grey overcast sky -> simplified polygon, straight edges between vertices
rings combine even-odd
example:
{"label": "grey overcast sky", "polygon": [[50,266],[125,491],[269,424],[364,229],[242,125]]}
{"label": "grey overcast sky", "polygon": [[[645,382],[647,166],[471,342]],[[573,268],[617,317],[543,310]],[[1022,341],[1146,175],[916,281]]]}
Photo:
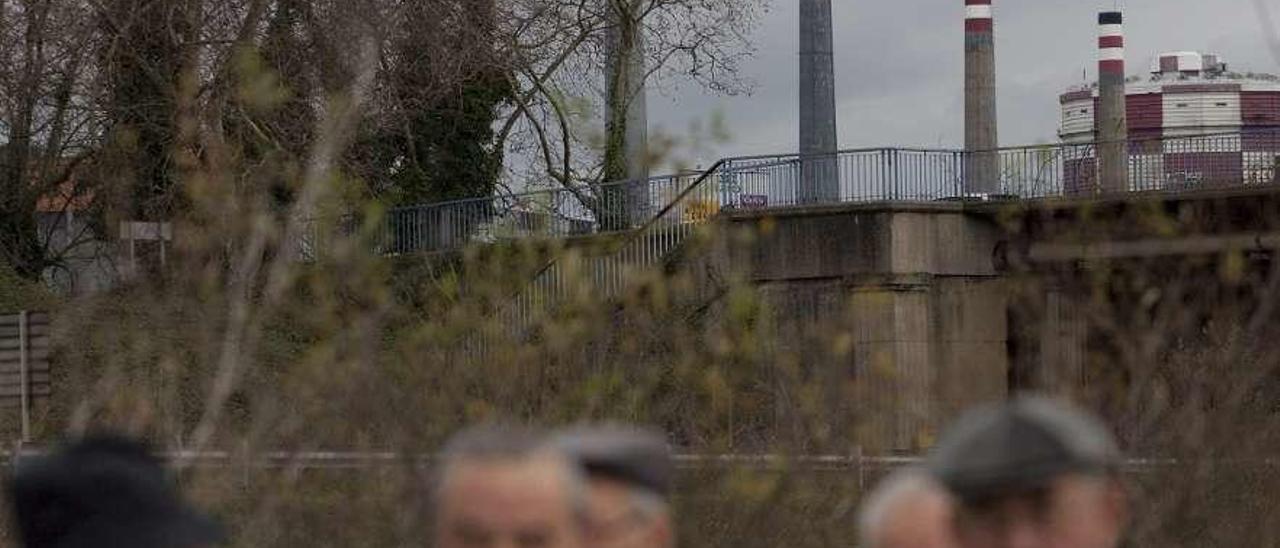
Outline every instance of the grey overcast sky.
{"label": "grey overcast sky", "polygon": [[[963,142],[963,0],[833,0],[839,133],[841,148],[892,146],[956,147]],[[1096,13],[1116,5],[1112,0],[995,0],[1000,141],[1007,146],[1055,141],[1059,92],[1096,75]],[[775,0],[753,37],[758,53],[743,68],[744,75],[757,83],[750,96],[718,97],[681,82],[650,92],[651,129],[672,135],[686,135],[696,121],[706,122],[718,111],[732,139],[699,152],[703,162],[720,157],[793,151],[797,148],[797,0]],[[1125,12],[1128,70],[1131,75],[1147,71],[1153,57],[1163,51],[1192,50],[1221,54],[1233,70],[1280,73],[1280,65],[1270,51],[1254,0],[1122,0],[1117,3]],[[1280,0],[1263,0],[1280,18]]]}

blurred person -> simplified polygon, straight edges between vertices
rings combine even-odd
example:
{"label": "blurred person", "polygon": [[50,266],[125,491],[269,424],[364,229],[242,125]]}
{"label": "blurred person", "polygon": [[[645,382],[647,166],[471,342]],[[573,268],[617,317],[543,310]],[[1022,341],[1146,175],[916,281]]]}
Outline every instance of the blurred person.
{"label": "blurred person", "polygon": [[1098,420],[1076,409],[1047,399],[1029,397],[975,411],[964,416],[942,440],[931,459],[930,469],[958,501],[955,528],[960,546],[968,548],[1113,548],[1121,542],[1128,516],[1128,497],[1118,475],[1123,460],[1112,436]]}
{"label": "blurred person", "polygon": [[577,548],[585,546],[581,524],[585,510],[584,485],[580,469],[562,452],[549,446],[544,439],[527,430],[497,426],[470,429],[455,436],[445,447],[435,486],[435,546],[442,548]]}
{"label": "blurred person", "polygon": [[956,548],[953,529],[953,502],[946,489],[923,470],[910,469],[897,472],[882,480],[864,501],[859,516],[859,533],[862,539],[861,546],[865,548]]}
{"label": "blurred person", "polygon": [[142,548],[190,548],[216,545],[224,540],[219,524],[184,503],[161,464],[144,445],[123,438],[100,436],[73,443],[47,456],[19,458],[7,490],[19,538],[24,548],[86,548],[119,547]]}
{"label": "blurred person", "polygon": [[556,437],[556,445],[561,448],[583,468],[587,475],[588,488],[586,524],[587,543],[594,548],[668,548],[675,545],[675,531],[669,500],[674,469],[674,462],[664,436],[657,432],[617,426],[577,427]]}

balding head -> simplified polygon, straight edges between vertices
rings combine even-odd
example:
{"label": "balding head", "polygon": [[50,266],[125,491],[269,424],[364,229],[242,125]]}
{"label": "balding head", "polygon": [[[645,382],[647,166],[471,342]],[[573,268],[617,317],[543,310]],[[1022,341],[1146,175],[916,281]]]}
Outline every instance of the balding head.
{"label": "balding head", "polygon": [[954,548],[952,527],[953,505],[945,489],[924,472],[916,470],[909,470],[896,473],[882,481],[864,501],[860,517],[860,532],[864,548]]}

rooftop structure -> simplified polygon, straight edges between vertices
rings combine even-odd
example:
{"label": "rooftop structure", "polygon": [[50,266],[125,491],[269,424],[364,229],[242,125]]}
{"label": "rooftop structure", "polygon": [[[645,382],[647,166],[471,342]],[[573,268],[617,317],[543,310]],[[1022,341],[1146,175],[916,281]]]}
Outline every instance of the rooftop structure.
{"label": "rooftop structure", "polygon": [[[1214,133],[1280,129],[1280,76],[1233,72],[1219,55],[1191,52],[1170,52],[1155,57],[1147,75],[1128,76],[1126,87],[1129,136],[1134,139],[1187,136]],[[1065,143],[1078,143],[1094,141],[1099,88],[1096,83],[1073,87],[1059,97],[1062,111],[1059,135]]]}
{"label": "rooftop structure", "polygon": [[[1195,187],[1212,176],[1239,179],[1246,184],[1272,181],[1280,153],[1280,76],[1233,72],[1220,56],[1195,52],[1172,52],[1156,56],[1147,75],[1126,77],[1124,105],[1128,143],[1127,178],[1137,180],[1161,180],[1166,185]],[[1059,135],[1064,143],[1072,145],[1107,140],[1100,132],[1101,89],[1096,83],[1074,88],[1060,96],[1061,120]],[[1068,194],[1086,192],[1104,182],[1099,172],[1098,153],[1086,149],[1081,156],[1067,160],[1064,192]],[[1210,147],[1189,137],[1231,133],[1231,138],[1215,138]]]}

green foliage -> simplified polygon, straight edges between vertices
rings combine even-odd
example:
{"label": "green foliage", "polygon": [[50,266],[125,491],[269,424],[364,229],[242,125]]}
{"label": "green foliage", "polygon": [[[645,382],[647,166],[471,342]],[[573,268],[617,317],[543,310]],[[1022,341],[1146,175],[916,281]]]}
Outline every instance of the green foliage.
{"label": "green foliage", "polygon": [[117,143],[120,165],[128,170],[111,174],[110,183],[131,189],[117,206],[130,218],[145,220],[168,220],[181,198],[172,191],[175,179],[173,155],[177,141],[176,121],[180,80],[187,68],[185,51],[178,43],[188,30],[181,11],[173,9],[166,0],[110,0],[98,14],[103,35],[107,37],[100,55],[102,73],[109,91],[105,103],[109,141]]}
{"label": "green foliage", "polygon": [[20,276],[6,264],[0,261],[0,314],[17,312],[25,310],[32,311],[47,311],[54,307],[58,304],[58,300],[42,283],[29,280]]}
{"label": "green foliage", "polygon": [[29,281],[38,280],[50,259],[44,255],[35,216],[35,201],[29,188],[20,188],[0,198],[0,265],[4,265],[5,273]]}
{"label": "green foliage", "polygon": [[503,150],[495,141],[494,124],[502,109],[512,101],[514,91],[505,64],[496,57],[493,30],[496,14],[489,2],[447,0],[416,3],[404,7],[401,21],[390,41],[384,92],[391,100],[378,124],[367,126],[354,152],[368,166],[365,176],[383,201],[391,205],[412,205],[491,195],[503,168]]}
{"label": "green foliage", "polygon": [[384,137],[381,146],[387,147],[400,166],[391,166],[389,171],[393,187],[387,201],[396,205],[424,204],[448,200],[492,195],[503,165],[503,152],[495,147],[493,124],[501,107],[507,104],[511,96],[510,86],[504,77],[482,77],[465,83],[459,95],[408,115],[405,132]]}

